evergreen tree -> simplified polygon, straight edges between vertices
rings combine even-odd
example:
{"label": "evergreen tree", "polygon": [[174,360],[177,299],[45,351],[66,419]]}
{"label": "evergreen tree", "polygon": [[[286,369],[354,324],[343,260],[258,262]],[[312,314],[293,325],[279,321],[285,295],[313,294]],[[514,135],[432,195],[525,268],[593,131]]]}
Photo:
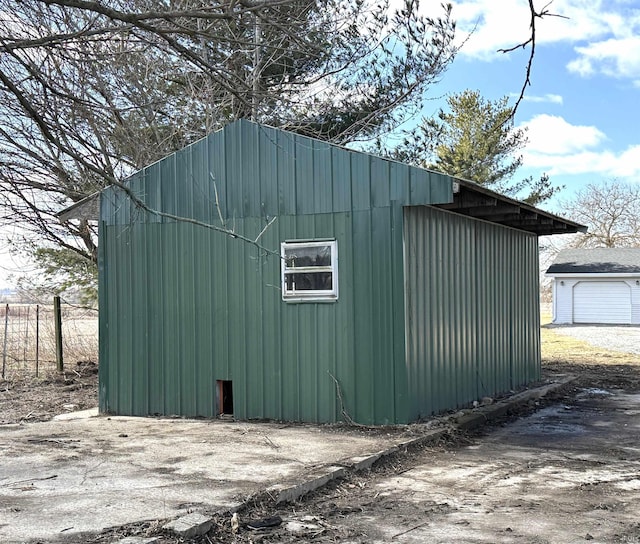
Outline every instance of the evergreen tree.
{"label": "evergreen tree", "polygon": [[531,178],[520,180],[513,179],[522,162],[522,157],[519,153],[527,143],[526,129],[514,127],[513,110],[509,105],[507,96],[495,101],[483,99],[478,91],[465,90],[461,93],[449,96],[447,100],[448,110],[440,110],[436,116],[423,119],[416,129],[410,133],[399,147],[392,152],[393,158],[475,182],[488,187],[495,191],[524,201],[533,205],[543,202],[555,194],[560,189],[551,184],[548,176],[544,175],[538,180]]}

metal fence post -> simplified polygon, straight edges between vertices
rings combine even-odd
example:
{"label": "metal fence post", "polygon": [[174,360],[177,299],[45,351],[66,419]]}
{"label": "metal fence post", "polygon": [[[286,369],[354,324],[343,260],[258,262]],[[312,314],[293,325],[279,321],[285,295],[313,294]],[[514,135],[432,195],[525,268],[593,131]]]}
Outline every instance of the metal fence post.
{"label": "metal fence post", "polygon": [[9,303],[6,304],[5,313],[4,335],[3,348],[2,373],[2,378],[5,379],[6,362],[7,350],[8,330],[9,308]]}
{"label": "metal fence post", "polygon": [[55,295],[53,300],[54,306],[54,317],[55,329],[56,351],[57,372],[63,372],[64,368],[63,361],[62,329],[61,307],[60,302],[60,297]]}
{"label": "metal fence post", "polygon": [[36,377],[40,376],[39,375],[39,327],[40,323],[39,321],[40,314],[39,309],[39,305],[36,305],[36,338],[35,365]]}
{"label": "metal fence post", "polygon": [[23,366],[25,371],[27,370],[28,356],[29,334],[29,324],[30,310],[30,306],[27,306],[26,310],[25,333],[24,337],[23,356]]}

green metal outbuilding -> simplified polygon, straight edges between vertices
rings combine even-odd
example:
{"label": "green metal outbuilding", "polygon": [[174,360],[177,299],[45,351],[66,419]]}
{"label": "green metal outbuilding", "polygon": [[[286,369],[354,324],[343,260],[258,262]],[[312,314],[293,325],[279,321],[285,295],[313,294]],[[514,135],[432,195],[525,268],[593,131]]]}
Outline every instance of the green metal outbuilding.
{"label": "green metal outbuilding", "polygon": [[100,412],[127,415],[169,415],[214,417],[232,413],[236,419],[269,419],[312,422],[356,421],[361,424],[407,423],[527,384],[540,377],[538,282],[538,235],[582,231],[582,226],[497,194],[472,183],[276,129],[240,120],[131,176],[122,187],[110,186],[100,194],[99,244],[100,348]]}

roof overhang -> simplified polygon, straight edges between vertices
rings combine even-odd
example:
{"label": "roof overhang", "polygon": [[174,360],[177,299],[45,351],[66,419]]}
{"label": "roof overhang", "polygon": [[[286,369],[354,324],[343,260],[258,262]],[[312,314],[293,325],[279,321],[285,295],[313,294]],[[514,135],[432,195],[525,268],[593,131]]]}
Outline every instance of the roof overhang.
{"label": "roof overhang", "polygon": [[60,211],[56,215],[61,222],[77,219],[82,220],[98,220],[100,211],[100,192],[95,192],[70,206]]}
{"label": "roof overhang", "polygon": [[555,215],[530,205],[502,195],[477,184],[466,180],[455,179],[453,183],[453,202],[433,205],[439,208],[470,217],[533,233],[537,235],[566,234],[587,231],[587,227]]}

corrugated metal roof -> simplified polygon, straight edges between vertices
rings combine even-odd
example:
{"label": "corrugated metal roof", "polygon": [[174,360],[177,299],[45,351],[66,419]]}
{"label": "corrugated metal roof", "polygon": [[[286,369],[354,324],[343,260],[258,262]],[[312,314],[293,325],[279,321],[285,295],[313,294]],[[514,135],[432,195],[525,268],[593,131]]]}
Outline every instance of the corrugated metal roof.
{"label": "corrugated metal roof", "polygon": [[561,251],[548,269],[546,274],[587,273],[640,273],[640,248],[596,248],[592,249],[570,249]]}
{"label": "corrugated metal roof", "polygon": [[99,217],[99,206],[100,192],[96,192],[91,194],[59,212],[56,215],[61,222],[64,222],[73,219],[82,219],[97,220]]}

